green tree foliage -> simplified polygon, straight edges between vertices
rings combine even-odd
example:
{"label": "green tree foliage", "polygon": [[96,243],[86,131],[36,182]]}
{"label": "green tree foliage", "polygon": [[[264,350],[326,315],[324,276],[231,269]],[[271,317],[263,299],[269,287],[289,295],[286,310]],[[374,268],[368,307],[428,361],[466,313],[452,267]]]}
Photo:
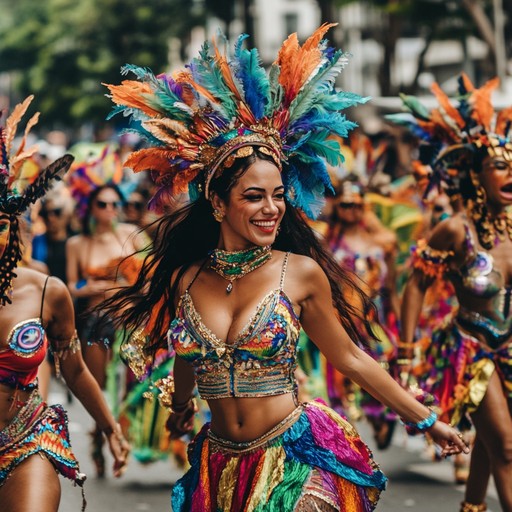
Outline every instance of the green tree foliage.
{"label": "green tree foliage", "polygon": [[168,66],[169,38],[176,37],[185,41],[192,26],[202,23],[201,2],[189,0],[153,0],[146,2],[135,0],[0,0],[0,72],[10,71],[16,77],[15,86],[16,94],[21,97],[33,92],[37,97],[37,107],[43,113],[46,124],[74,126],[87,122],[102,123],[111,106],[101,83],[117,83],[121,80],[120,67],[128,62],[151,68],[155,72],[167,71]]}

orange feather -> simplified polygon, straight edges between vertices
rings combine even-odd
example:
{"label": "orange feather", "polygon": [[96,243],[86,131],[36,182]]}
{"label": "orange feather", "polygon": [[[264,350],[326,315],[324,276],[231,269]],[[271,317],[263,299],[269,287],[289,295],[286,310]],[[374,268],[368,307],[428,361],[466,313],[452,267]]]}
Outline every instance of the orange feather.
{"label": "orange feather", "polygon": [[126,80],[119,85],[104,84],[109,90],[112,96],[112,101],[117,104],[124,105],[128,107],[142,110],[143,112],[152,117],[159,117],[162,115],[160,111],[154,109],[148,105],[144,98],[144,94],[151,95],[153,94],[148,83]]}
{"label": "orange feather", "polygon": [[491,94],[499,86],[499,79],[496,77],[487,82],[480,88],[473,91],[470,100],[473,106],[471,117],[487,130],[490,130],[490,126],[494,116],[494,109],[491,100]]}
{"label": "orange feather", "polygon": [[129,167],[135,172],[148,171],[146,170],[153,171],[154,170],[162,172],[162,169],[166,170],[170,170],[171,167],[169,161],[176,156],[176,151],[168,148],[145,148],[131,153],[125,162],[125,167]]}
{"label": "orange feather", "polygon": [[33,126],[35,126],[38,122],[40,113],[38,112],[31,117],[26,126],[22,140],[17,151],[17,155],[21,154],[24,150],[26,142],[27,137],[29,133]]}
{"label": "orange feather", "polygon": [[279,80],[285,91],[285,101],[288,106],[291,103],[312,73],[322,60],[322,52],[317,46],[327,31],[337,24],[328,24],[326,23],[317,29],[306,41],[302,47],[299,46],[297,35],[293,34],[285,41],[278,55],[276,62],[281,68]]}
{"label": "orange feather", "polygon": [[455,142],[458,140],[458,136],[452,129],[445,121],[441,113],[436,109],[431,112],[431,118],[434,122],[434,131],[442,136],[443,139],[448,140]]}
{"label": "orange feather", "polygon": [[194,135],[182,122],[167,118],[162,118],[160,119],[154,119],[146,121],[143,124],[146,129],[153,135],[160,140],[171,146],[176,146],[178,137],[191,143],[201,143],[202,139]]}
{"label": "orange feather", "polygon": [[226,58],[220,52],[214,41],[213,45],[215,56],[214,60],[220,69],[225,83],[238,101],[243,101],[239,90],[234,81],[229,64]]}
{"label": "orange feather", "polygon": [[432,93],[434,94],[438,101],[441,106],[445,111],[456,123],[459,128],[464,128],[465,124],[464,120],[458,111],[451,103],[447,95],[442,90],[436,82],[433,82],[431,89]]}
{"label": "orange feather", "polygon": [[461,73],[461,77],[465,88],[468,92],[470,92],[474,91],[475,87],[474,86],[469,78],[465,72]]}
{"label": "orange feather", "polygon": [[218,103],[218,100],[205,88],[199,84],[195,82],[191,74],[189,73],[179,73],[179,82],[184,83],[190,85],[194,89],[201,95],[208,99],[211,103]]}
{"label": "orange feather", "polygon": [[23,102],[16,105],[6,121],[5,130],[5,143],[6,153],[9,155],[11,151],[12,143],[14,139],[16,132],[17,126],[23,116],[26,112],[30,104],[34,98],[34,96],[30,94]]}
{"label": "orange feather", "polygon": [[495,131],[497,134],[507,136],[508,134],[504,131],[511,122],[512,124],[512,107],[507,107],[498,113],[496,122],[496,126]]}

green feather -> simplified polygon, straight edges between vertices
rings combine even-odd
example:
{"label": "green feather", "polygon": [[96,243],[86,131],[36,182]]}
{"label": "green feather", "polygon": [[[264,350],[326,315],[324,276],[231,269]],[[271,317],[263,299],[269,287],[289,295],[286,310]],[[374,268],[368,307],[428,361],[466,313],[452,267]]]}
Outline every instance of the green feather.
{"label": "green feather", "polygon": [[430,121],[430,113],[428,109],[414,96],[404,94],[400,93],[399,95],[402,100],[405,107],[410,111],[417,117],[425,121]]}

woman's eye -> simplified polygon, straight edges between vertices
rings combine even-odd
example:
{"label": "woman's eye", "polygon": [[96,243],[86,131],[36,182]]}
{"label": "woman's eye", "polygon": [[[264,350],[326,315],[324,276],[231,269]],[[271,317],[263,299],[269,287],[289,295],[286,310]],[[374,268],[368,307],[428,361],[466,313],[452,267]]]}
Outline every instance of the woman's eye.
{"label": "woman's eye", "polygon": [[285,194],[284,193],[281,193],[274,195],[274,198],[278,200],[284,200],[285,196]]}
{"label": "woman's eye", "polygon": [[494,161],[491,166],[497,170],[506,170],[509,168],[509,164],[507,162],[503,161]]}
{"label": "woman's eye", "polygon": [[250,201],[257,201],[261,199],[261,196],[259,195],[249,195],[244,197]]}
{"label": "woman's eye", "polygon": [[7,231],[7,230],[9,226],[8,224],[0,224],[0,233],[2,233],[6,231]]}

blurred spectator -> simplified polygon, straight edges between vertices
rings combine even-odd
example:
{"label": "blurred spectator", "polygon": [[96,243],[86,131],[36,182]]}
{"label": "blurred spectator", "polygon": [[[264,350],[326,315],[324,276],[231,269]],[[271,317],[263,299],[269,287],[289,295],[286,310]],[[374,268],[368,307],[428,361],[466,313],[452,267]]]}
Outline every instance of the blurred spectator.
{"label": "blurred spectator", "polygon": [[58,277],[66,283],[66,241],[73,233],[70,227],[70,221],[73,210],[73,203],[71,198],[61,189],[50,192],[41,205],[39,215],[43,221],[46,229],[46,232],[33,238],[32,258],[46,264],[50,274]]}

